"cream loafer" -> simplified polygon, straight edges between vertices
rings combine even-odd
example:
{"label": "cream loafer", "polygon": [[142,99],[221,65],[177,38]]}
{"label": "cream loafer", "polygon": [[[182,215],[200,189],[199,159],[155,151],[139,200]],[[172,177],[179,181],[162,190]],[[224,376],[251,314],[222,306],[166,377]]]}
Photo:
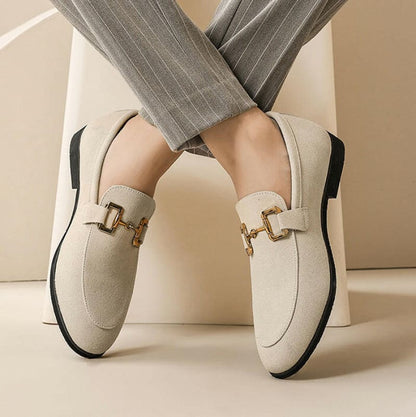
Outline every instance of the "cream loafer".
{"label": "cream loafer", "polygon": [[110,187],[98,202],[98,194],[102,165],[107,151],[117,134],[128,120],[138,113],[133,110],[122,110],[107,115],[90,123],[73,136],[70,147],[70,155],[72,188],[77,189],[73,213],[67,229],[59,244],[52,261],[50,277],[50,286],[53,307],[59,327],[68,345],[79,355],[89,358],[99,357],[112,345],[121,330],[132,296],[140,246],[143,242],[149,221],[155,210],[155,201],[149,195],[126,186],[118,185]]}
{"label": "cream loafer", "polygon": [[285,378],[297,372],[306,362],[320,340],[331,311],[335,295],[336,273],[327,231],[327,200],[337,196],[344,160],[344,143],[315,123],[301,118],[268,111],[267,116],[272,118],[280,129],[288,151],[291,170],[291,209],[287,209],[284,199],[273,191],[259,191],[243,197],[237,202],[235,207],[241,222],[242,240],[250,261],[254,326],[257,348],[263,365],[274,377]]}

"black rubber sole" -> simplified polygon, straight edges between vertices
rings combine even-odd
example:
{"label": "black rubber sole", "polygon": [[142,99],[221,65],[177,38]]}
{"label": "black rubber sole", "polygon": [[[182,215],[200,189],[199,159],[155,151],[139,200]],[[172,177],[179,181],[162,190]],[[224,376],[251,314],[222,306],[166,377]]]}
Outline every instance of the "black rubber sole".
{"label": "black rubber sole", "polygon": [[296,364],[286,371],[279,373],[270,373],[274,378],[284,379],[298,372],[305,364],[315,349],[321,338],[327,323],[330,316],[335,297],[336,289],[336,272],[334,260],[329,240],[327,229],[327,207],[329,198],[336,198],[338,191],[344,163],[345,153],[345,146],[341,140],[329,132],[328,132],[331,142],[331,153],[329,166],[321,204],[321,224],[323,236],[326,246],[330,271],[330,287],[327,301],[325,306],[324,311],[315,333],[311,341],[306,350]]}
{"label": "black rubber sole", "polygon": [[91,359],[100,357],[105,353],[95,354],[91,353],[84,350],[75,344],[68,331],[64,322],[60,309],[56,293],[55,278],[56,267],[61,247],[65,237],[71,225],[78,206],[80,182],[80,142],[82,134],[86,126],[85,126],[73,135],[70,145],[70,163],[72,188],[77,190],[75,200],[73,211],[67,228],[54,254],[51,265],[50,272],[50,287],[51,299],[56,319],[63,337],[72,350],[83,357]]}

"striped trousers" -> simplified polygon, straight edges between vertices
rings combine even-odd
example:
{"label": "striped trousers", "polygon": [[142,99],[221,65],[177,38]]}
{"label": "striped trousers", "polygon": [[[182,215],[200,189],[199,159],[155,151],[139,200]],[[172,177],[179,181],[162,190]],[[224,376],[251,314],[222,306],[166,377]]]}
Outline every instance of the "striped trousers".
{"label": "striped trousers", "polygon": [[122,75],[143,105],[140,115],[160,130],[172,151],[185,151],[209,157],[214,157],[199,135],[203,131],[227,119],[257,106],[265,112],[271,109],[285,79],[301,47],[317,34],[347,0],[222,0],[218,6],[211,22],[205,31],[201,31],[173,0],[50,0],[66,18]]}

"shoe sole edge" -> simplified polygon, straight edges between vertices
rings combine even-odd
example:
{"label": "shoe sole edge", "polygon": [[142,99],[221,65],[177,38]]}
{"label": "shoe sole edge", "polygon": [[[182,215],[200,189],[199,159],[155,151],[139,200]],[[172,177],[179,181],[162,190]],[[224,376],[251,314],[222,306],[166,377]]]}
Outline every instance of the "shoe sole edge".
{"label": "shoe sole edge", "polygon": [[277,373],[269,372],[274,377],[280,379],[285,379],[295,374],[305,365],[321,339],[330,316],[335,298],[336,290],[336,272],[334,259],[329,240],[327,226],[327,214],[328,200],[337,196],[344,164],[345,154],[345,148],[344,144],[341,140],[331,133],[327,132],[331,141],[331,152],[327,175],[321,205],[321,224],[322,232],[327,251],[330,271],[330,287],[328,297],[323,314],[319,323],[316,331],[303,355],[293,366],[284,372]]}
{"label": "shoe sole edge", "polygon": [[69,156],[70,158],[70,168],[72,189],[76,189],[76,193],[73,211],[68,225],[60,241],[52,259],[50,275],[50,290],[52,305],[59,328],[65,340],[72,350],[81,356],[90,359],[101,357],[105,352],[97,354],[88,352],[78,346],[72,339],[66,327],[60,308],[56,292],[55,279],[56,267],[61,247],[74,218],[78,205],[80,189],[80,141],[86,125],[74,134],[71,140]]}

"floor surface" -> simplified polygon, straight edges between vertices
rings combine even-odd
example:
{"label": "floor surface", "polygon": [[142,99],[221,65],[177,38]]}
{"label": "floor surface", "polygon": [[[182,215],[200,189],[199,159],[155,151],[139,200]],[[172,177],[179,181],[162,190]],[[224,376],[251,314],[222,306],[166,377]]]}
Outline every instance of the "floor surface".
{"label": "floor surface", "polygon": [[45,282],[0,283],[0,324],[2,331],[0,346],[0,415],[10,417],[28,416],[33,417],[131,417],[235,417],[297,416],[338,417],[416,417],[416,269],[348,271],[352,317],[352,326],[344,328],[327,328],[322,341],[304,368],[295,376],[286,380],[273,379],[263,368],[257,356],[251,326],[165,325],[125,325],[117,341],[104,358],[91,360],[79,357],[67,347],[56,325],[41,324],[41,317]]}

